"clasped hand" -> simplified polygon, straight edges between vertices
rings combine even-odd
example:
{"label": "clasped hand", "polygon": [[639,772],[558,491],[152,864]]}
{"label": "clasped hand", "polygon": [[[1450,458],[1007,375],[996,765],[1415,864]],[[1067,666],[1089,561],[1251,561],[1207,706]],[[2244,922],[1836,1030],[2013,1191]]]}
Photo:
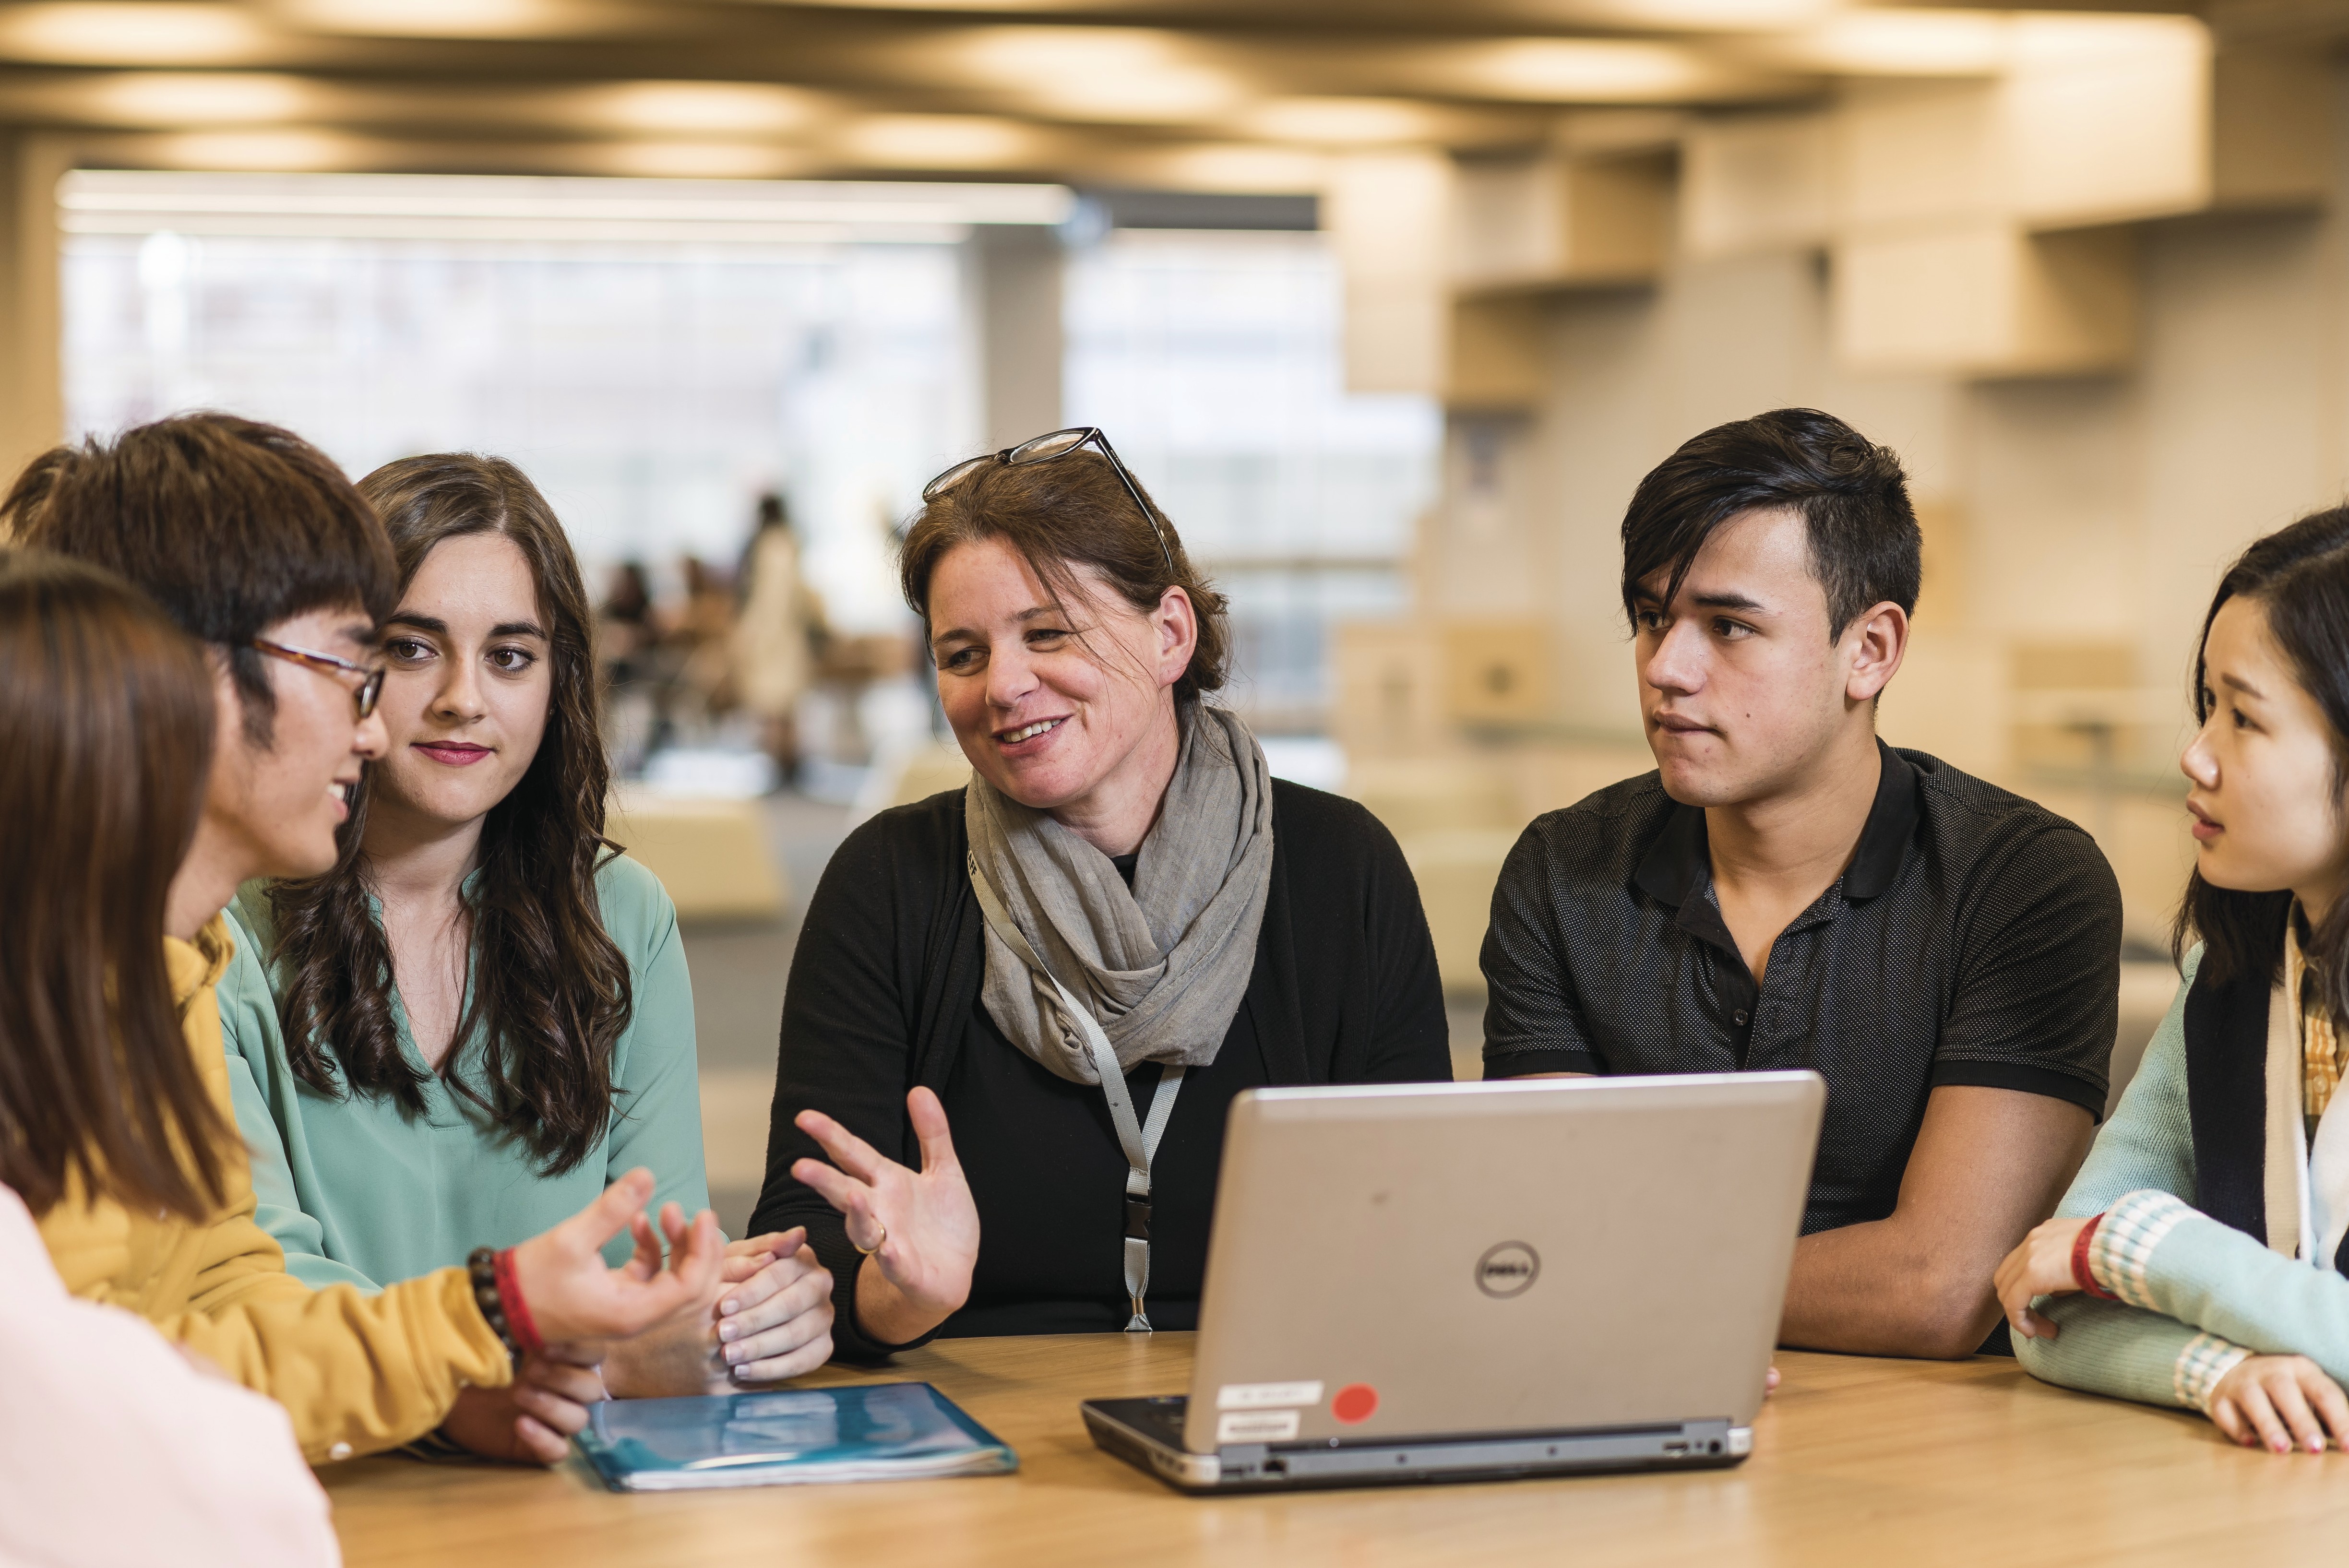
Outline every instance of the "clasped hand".
{"label": "clasped hand", "polygon": [[[2290,1355],[2252,1355],[2240,1361],[2219,1380],[2209,1399],[2208,1415],[2232,1441],[2274,1452],[2323,1451],[2329,1442],[2349,1450],[2349,1398],[2331,1377],[2307,1357]],[[2036,1226],[1998,1265],[1993,1280],[2002,1306],[2014,1331],[2027,1337],[2055,1339],[2060,1326],[2032,1307],[2035,1298],[2075,1293],[2080,1288],[2073,1271],[2074,1252],[2085,1218],[2056,1218]]]}
{"label": "clasped hand", "polygon": [[[769,1380],[800,1375],[829,1359],[832,1283],[798,1229],[730,1243],[719,1256],[714,1219],[706,1210],[688,1225],[677,1203],[664,1206],[657,1233],[643,1207],[652,1189],[651,1173],[637,1170],[622,1178],[578,1215],[516,1249],[516,1274],[525,1303],[548,1347],[522,1362],[509,1388],[464,1390],[442,1429],[454,1441],[490,1457],[554,1463],[586,1420],[586,1407],[605,1398],[695,1394],[722,1389],[732,1380]],[[636,1252],[621,1269],[605,1268],[601,1248],[625,1226],[634,1237]]]}

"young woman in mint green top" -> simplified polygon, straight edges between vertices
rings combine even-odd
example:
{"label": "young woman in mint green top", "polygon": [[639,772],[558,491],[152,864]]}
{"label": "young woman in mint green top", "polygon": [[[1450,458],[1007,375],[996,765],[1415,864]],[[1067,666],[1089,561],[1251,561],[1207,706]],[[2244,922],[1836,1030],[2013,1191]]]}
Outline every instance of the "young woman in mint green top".
{"label": "young woman in mint green top", "polygon": [[[347,1281],[369,1290],[444,1266],[478,1244],[506,1245],[537,1233],[592,1201],[613,1176],[641,1164],[657,1176],[656,1207],[674,1200],[689,1214],[707,1206],[689,980],[671,902],[657,878],[634,860],[612,858],[595,874],[603,926],[626,960],[632,983],[632,1016],[611,1047],[611,1077],[621,1112],[592,1157],[559,1174],[528,1171],[482,1105],[488,1098],[478,1057],[454,1065],[470,1095],[432,1072],[419,1077],[420,1115],[388,1097],[326,1092],[304,1081],[290,1063],[279,1013],[285,967],[264,960],[278,947],[266,883],[247,883],[228,912],[238,951],[218,989],[237,1119],[254,1151],[257,1221],[285,1251],[287,1270],[314,1287]],[[388,999],[403,1057],[420,1069],[423,1063],[396,989]],[[624,1234],[605,1248],[607,1262],[622,1265],[634,1243]]]}
{"label": "young woman in mint green top", "polygon": [[[401,600],[382,630],[387,751],[351,794],[339,864],[315,882],[246,886],[232,908],[239,953],[219,992],[234,1106],[253,1156],[259,1222],[280,1242],[297,1277],[366,1285],[462,1262],[471,1247],[533,1235],[602,1191],[608,1176],[642,1164],[656,1172],[659,1199],[696,1211],[706,1202],[690,992],[673,907],[656,878],[603,837],[608,772],[599,730],[585,592],[559,521],[521,470],[500,459],[457,454],[403,459],[368,476],[358,488],[385,521],[400,572]],[[597,1381],[553,1371],[540,1392],[560,1396],[559,1420],[523,1433],[527,1448],[551,1460],[598,1397],[682,1393],[808,1371],[830,1356],[830,1279],[793,1232],[734,1243],[707,1317],[670,1334],[614,1346]],[[482,1392],[451,1421],[513,1419]]]}
{"label": "young woman in mint green top", "polygon": [[2203,1410],[2235,1441],[2281,1453],[2349,1445],[2349,1095],[2340,1085],[2349,1057],[2349,507],[2316,513],[2252,545],[2224,577],[2206,624],[2194,695],[2200,728],[2181,758],[2199,853],[2178,924],[2184,983],[2141,1066],[2057,1212],[2000,1264],[1995,1281],[2023,1367],[2043,1379],[2127,1398]]}

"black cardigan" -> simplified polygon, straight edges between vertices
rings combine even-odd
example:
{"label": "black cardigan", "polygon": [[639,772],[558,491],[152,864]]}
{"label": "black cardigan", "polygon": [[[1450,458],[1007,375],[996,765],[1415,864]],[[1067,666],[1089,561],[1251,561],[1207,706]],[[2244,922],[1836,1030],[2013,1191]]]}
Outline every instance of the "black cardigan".
{"label": "black cardigan", "polygon": [[[1124,1171],[1100,1090],[1054,1080],[1004,1040],[981,1006],[983,920],[968,883],[963,791],[884,812],[854,831],[827,865],[801,932],[783,1010],[766,1173],[751,1233],[806,1225],[816,1253],[834,1273],[835,1346],[853,1357],[886,1354],[855,1322],[856,1264],[840,1214],[788,1172],[796,1159],[824,1156],[792,1119],[809,1106],[825,1111],[888,1157],[918,1168],[919,1153],[904,1105],[910,1088],[927,1084],[956,1115],[950,1088],[968,1094],[973,1069],[985,1069],[994,1127],[953,1128],[967,1167],[971,1139],[996,1133],[999,1153],[1016,1161],[1027,1115],[1069,1117],[1059,1099],[1080,1095],[1102,1131],[1082,1151],[1101,1173],[1100,1235],[1023,1232],[1021,1212],[995,1212],[980,1198],[982,1272],[990,1245],[1116,1256],[1123,1205],[1112,1178]],[[1450,1079],[1448,1032],[1434,954],[1414,882],[1391,834],[1358,803],[1275,779],[1272,882],[1254,971],[1226,1047],[1248,1041],[1245,1059],[1192,1073],[1174,1117],[1178,1127],[1202,1078],[1283,1085]],[[1173,1327],[1196,1303],[1162,1305],[1160,1280],[1197,1277],[1204,1267],[1204,1223],[1195,1257],[1165,1255],[1180,1243],[1154,1222],[1153,1320]],[[997,1279],[1008,1297],[981,1323],[947,1322],[945,1332],[1043,1332],[1074,1326],[1065,1316],[1019,1310],[1019,1281]],[[1100,1282],[1100,1327],[1123,1324],[1122,1292],[1113,1263]],[[1212,1205],[1212,1173],[1206,1192],[1172,1193],[1161,1173],[1156,1207]],[[1222,1130],[1219,1115],[1206,1133],[1215,1144],[1190,1166],[1213,1173]],[[1146,1066],[1133,1076],[1138,1107],[1146,1108],[1157,1069]],[[1032,1179],[1052,1183],[1064,1174],[1044,1150]],[[963,1063],[967,1040],[1003,1056]]]}

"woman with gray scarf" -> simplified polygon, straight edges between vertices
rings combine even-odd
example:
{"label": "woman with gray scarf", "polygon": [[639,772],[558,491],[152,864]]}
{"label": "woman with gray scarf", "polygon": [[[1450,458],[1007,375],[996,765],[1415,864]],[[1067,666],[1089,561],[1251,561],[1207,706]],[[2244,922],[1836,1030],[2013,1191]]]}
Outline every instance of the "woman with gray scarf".
{"label": "woman with gray scarf", "polygon": [[1269,778],[1262,750],[1239,718],[1202,700],[1224,684],[1230,652],[1224,602],[1192,568],[1174,531],[1095,430],[1068,430],[959,465],[933,481],[901,552],[902,587],[925,624],[942,707],[974,769],[968,787],[876,816],[835,853],[808,910],[785,1002],[767,1173],[753,1230],[802,1223],[835,1278],[835,1345],[866,1357],[943,1334],[986,1335],[1195,1327],[1226,1108],[1242,1089],[1273,1085],[1449,1079],[1446,1025],[1431,943],[1413,882],[1391,836],[1357,804]]}

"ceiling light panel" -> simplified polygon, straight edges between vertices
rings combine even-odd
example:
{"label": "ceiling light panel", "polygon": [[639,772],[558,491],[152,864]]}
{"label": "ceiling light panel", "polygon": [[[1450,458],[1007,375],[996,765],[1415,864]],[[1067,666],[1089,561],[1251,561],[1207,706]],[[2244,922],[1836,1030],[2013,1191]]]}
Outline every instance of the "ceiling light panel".
{"label": "ceiling light panel", "polygon": [[1029,167],[1040,162],[1040,139],[1032,129],[1010,120],[981,116],[895,114],[865,116],[843,128],[836,145],[852,160],[872,167],[945,170]]}
{"label": "ceiling light panel", "polygon": [[1771,31],[1815,25],[1847,8],[1847,0],[1524,0],[1506,9],[1512,22],[1565,26],[1604,26],[1632,30],[1709,32]]}
{"label": "ceiling light panel", "polygon": [[772,84],[679,81],[643,81],[585,88],[568,96],[573,112],[593,125],[645,133],[695,136],[781,136],[802,132],[824,116],[830,102],[818,94]]}
{"label": "ceiling light panel", "polygon": [[361,167],[381,155],[380,144],[326,131],[301,129],[192,132],[151,139],[160,161],[170,167],[233,170],[300,171]]}
{"label": "ceiling light panel", "polygon": [[241,73],[184,73],[144,72],[103,76],[76,83],[82,110],[98,123],[150,127],[278,124],[316,114],[320,96],[309,83],[295,77]]}
{"label": "ceiling light panel", "polygon": [[1183,123],[1217,116],[1241,101],[1246,88],[1232,73],[1201,57],[1196,46],[1179,34],[1143,28],[1012,26],[966,30],[945,42],[943,63],[951,84],[1009,92],[1025,106],[1045,114],[1078,119],[1140,123]]}
{"label": "ceiling light panel", "polygon": [[2008,15],[1986,11],[1889,9],[1848,11],[1806,29],[1746,41],[1744,51],[1753,57],[1781,67],[1845,75],[1956,77],[1996,75],[2012,62],[2014,46],[2014,20]]}
{"label": "ceiling light panel", "polygon": [[277,0],[272,10],[289,24],[306,30],[367,36],[437,38],[538,38],[605,31],[625,20],[623,14],[610,7],[572,0]]}
{"label": "ceiling light panel", "polygon": [[1390,98],[1295,98],[1271,100],[1246,109],[1237,118],[1236,128],[1247,135],[1276,142],[1337,147],[1408,144],[1433,140],[1440,136],[1439,115],[1422,104]]}
{"label": "ceiling light panel", "polygon": [[642,177],[743,180],[770,180],[808,171],[813,164],[805,151],[738,142],[646,141],[611,144],[594,161],[616,174]]}
{"label": "ceiling light panel", "polygon": [[202,4],[154,3],[149,0],[96,0],[92,3],[43,4],[0,8],[0,57],[54,64],[111,65],[210,65],[252,61],[267,52],[275,36],[254,17],[231,5]]}
{"label": "ceiling light panel", "polygon": [[1206,144],[1136,153],[1125,164],[1126,176],[1164,189],[1271,194],[1292,194],[1319,191],[1328,179],[1330,160],[1319,153],[1302,150],[1237,144]]}
{"label": "ceiling light panel", "polygon": [[1679,44],[1623,40],[1546,38],[1522,38],[1437,46],[1420,53],[1416,74],[1429,89],[1511,101],[1556,103],[1684,102],[1753,89],[1752,74],[1727,68],[1706,54]]}

